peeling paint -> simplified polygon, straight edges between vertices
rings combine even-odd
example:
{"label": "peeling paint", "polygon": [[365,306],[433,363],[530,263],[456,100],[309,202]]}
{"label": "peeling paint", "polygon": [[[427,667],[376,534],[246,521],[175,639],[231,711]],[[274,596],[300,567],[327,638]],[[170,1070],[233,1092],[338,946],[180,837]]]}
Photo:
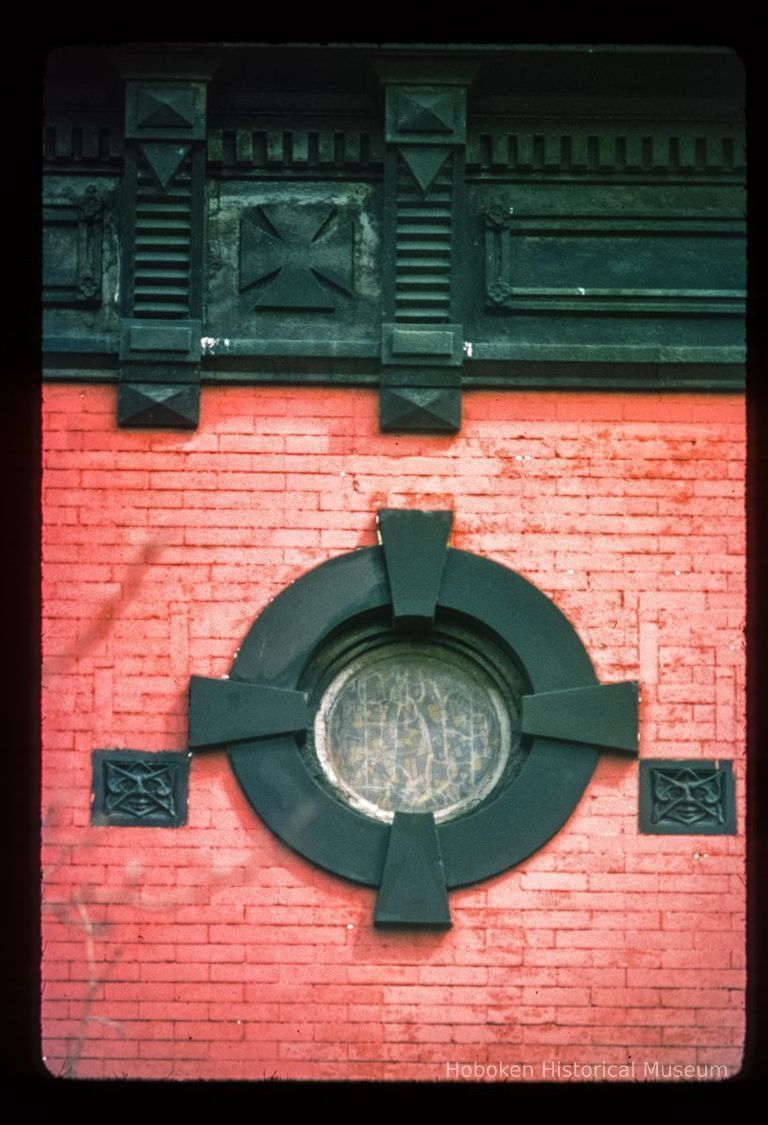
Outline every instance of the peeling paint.
{"label": "peeling paint", "polygon": [[228,350],[232,342],[230,338],[205,336],[200,339],[201,348],[204,354],[215,355],[218,349]]}

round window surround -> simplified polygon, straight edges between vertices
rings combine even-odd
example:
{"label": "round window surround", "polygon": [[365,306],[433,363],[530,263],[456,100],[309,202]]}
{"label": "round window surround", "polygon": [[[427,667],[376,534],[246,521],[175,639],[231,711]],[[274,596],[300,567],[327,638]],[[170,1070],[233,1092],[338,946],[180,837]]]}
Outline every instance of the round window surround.
{"label": "round window surround", "polygon": [[447,547],[451,513],[383,510],[379,515],[382,546],[357,550],[324,563],[286,587],[252,624],[225,680],[190,677],[190,748],[226,746],[231,766],[252,808],[284,843],[328,871],[378,889],[375,925],[450,926],[447,891],[484,880],[518,864],[547,843],[575,810],[603,749],[637,755],[637,683],[599,684],[585,647],[564,614],[526,579],[492,560]]}
{"label": "round window surround", "polygon": [[337,639],[324,660],[322,652],[311,668],[310,714],[314,714],[305,750],[322,771],[321,780],[339,799],[362,814],[390,824],[396,812],[433,812],[437,824],[464,815],[487,799],[498,784],[506,784],[522,764],[528,747],[519,732],[520,697],[525,691],[522,673],[496,645],[463,629],[437,625],[427,640],[416,635],[403,640],[386,628],[359,631],[340,646]]}
{"label": "round window surround", "polygon": [[[229,761],[247,798],[264,821],[288,845],[322,867],[365,885],[379,886],[392,826],[383,819],[353,807],[348,794],[325,773],[314,747],[314,718],[336,677],[372,648],[373,634],[395,641],[399,635],[385,625],[392,615],[392,597],[382,547],[372,547],[334,558],[299,578],[272,601],[252,625],[231,668],[230,679],[307,693],[310,720],[304,736],[287,734],[229,746]],[[562,690],[598,683],[589,657],[570,623],[545,595],[515,572],[486,558],[448,548],[434,626],[427,636],[479,663],[487,673],[500,666],[498,654],[510,654],[509,663],[519,670],[519,695]],[[484,799],[436,824],[448,889],[478,882],[517,864],[537,850],[563,826],[581,796],[597,763],[598,751],[585,745],[576,750],[563,740],[524,736],[518,752],[513,751],[515,692],[503,688],[507,675],[495,679],[510,713],[510,751],[502,775]],[[452,626],[463,627],[483,643],[467,646],[457,632],[448,640]]]}

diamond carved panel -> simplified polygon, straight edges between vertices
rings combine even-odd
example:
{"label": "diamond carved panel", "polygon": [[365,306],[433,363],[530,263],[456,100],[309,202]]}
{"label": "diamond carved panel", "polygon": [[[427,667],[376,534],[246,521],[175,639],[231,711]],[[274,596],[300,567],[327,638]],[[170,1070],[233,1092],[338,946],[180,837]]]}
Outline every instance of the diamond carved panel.
{"label": "diamond carved panel", "polygon": [[732,763],[728,761],[717,763],[693,759],[685,761],[661,760],[645,760],[640,762],[640,801],[639,805],[640,831],[646,834],[736,834]]}
{"label": "diamond carved panel", "polygon": [[188,754],[181,752],[148,752],[132,750],[114,750],[93,752],[92,825],[175,827],[186,824],[189,762]]}

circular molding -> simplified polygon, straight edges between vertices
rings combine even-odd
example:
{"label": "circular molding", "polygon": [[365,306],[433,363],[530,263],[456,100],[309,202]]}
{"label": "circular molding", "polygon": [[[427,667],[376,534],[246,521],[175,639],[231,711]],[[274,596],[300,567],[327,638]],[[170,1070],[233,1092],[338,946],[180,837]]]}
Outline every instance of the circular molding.
{"label": "circular molding", "polygon": [[[593,746],[532,736],[524,764],[508,784],[497,784],[476,808],[436,825],[448,889],[475,883],[516,865],[543,846],[563,825],[577,805],[597,763],[598,751]],[[391,826],[358,811],[335,796],[308,764],[299,735],[281,735],[229,747],[229,761],[252,807],[284,842],[310,860],[339,875],[370,886],[379,886]],[[347,630],[388,619],[393,608],[382,547],[361,549],[326,562],[301,577],[275,598],[252,625],[233,663],[229,679],[300,691],[306,668],[322,649]],[[500,564],[464,551],[448,548],[436,608],[435,627],[444,621],[461,624],[511,654],[535,693],[587,687],[598,683],[589,656],[568,619],[545,595],[524,578]]]}

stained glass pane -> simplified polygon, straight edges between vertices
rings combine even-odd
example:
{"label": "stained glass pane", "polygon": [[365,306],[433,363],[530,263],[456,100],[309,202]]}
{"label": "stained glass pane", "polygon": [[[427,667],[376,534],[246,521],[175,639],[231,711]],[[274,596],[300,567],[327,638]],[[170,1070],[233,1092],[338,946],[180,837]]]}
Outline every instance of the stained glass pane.
{"label": "stained glass pane", "polygon": [[434,645],[390,644],[353,662],[338,675],[327,691],[315,725],[315,744],[319,760],[329,778],[352,798],[351,803],[382,820],[396,811],[443,813],[440,820],[482,800],[500,777],[509,752],[509,721],[505,704],[493,680],[479,665],[457,653]]}

